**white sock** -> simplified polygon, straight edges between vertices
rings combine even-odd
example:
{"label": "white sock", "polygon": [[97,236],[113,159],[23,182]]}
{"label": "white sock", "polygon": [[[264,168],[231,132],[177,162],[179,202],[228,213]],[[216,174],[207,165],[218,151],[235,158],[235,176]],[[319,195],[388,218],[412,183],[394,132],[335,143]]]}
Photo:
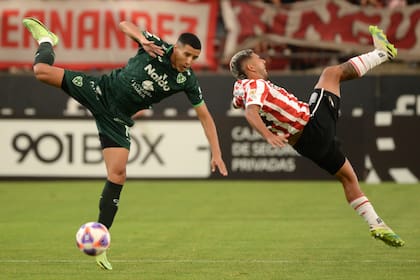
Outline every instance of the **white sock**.
{"label": "white sock", "polygon": [[351,207],[361,216],[363,217],[365,221],[370,225],[368,226],[384,225],[384,223],[380,217],[378,216],[373,207],[366,196],[362,196],[350,202]]}
{"label": "white sock", "polygon": [[383,51],[376,49],[366,54],[364,54],[352,58],[348,60],[353,66],[358,73],[360,77],[367,73],[368,71],[377,66],[388,60],[387,54]]}
{"label": "white sock", "polygon": [[46,42],[51,43],[49,44],[53,45],[53,42],[51,38],[49,37],[43,37],[38,40],[38,44],[40,44]]}

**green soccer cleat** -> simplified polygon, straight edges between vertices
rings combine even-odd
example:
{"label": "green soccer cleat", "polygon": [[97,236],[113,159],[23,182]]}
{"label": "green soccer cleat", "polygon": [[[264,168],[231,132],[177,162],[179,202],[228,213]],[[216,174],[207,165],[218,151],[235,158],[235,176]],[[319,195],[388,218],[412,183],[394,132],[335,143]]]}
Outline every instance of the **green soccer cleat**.
{"label": "green soccer cleat", "polygon": [[386,52],[389,60],[390,60],[394,59],[397,55],[398,52],[394,45],[390,43],[387,39],[387,38],[382,29],[381,29],[376,26],[371,26],[373,25],[369,26],[369,31],[372,35],[373,40],[375,48],[382,51]]}
{"label": "green soccer cleat", "polygon": [[371,227],[370,231],[371,235],[372,236],[376,239],[382,240],[385,243],[390,246],[396,247],[400,247],[404,246],[405,242],[405,241],[400,238],[396,233],[394,233],[392,229],[385,225],[383,226]]}
{"label": "green soccer cleat", "polygon": [[50,38],[53,46],[57,45],[59,41],[59,38],[46,27],[43,23],[38,20],[34,18],[24,18],[22,21],[24,26],[27,28],[32,35],[35,40],[39,42],[42,39],[46,38]]}
{"label": "green soccer cleat", "polygon": [[112,270],[112,266],[110,262],[108,260],[106,255],[106,251],[101,254],[96,256],[96,261],[97,265],[103,269],[108,270]]}

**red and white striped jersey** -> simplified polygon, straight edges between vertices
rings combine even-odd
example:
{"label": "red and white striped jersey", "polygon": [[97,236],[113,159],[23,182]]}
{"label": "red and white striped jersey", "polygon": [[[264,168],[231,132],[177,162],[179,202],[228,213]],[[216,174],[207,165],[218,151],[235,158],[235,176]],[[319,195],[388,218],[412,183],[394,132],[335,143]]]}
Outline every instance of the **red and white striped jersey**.
{"label": "red and white striped jersey", "polygon": [[307,123],[310,117],[310,112],[308,104],[299,100],[285,89],[275,85],[272,82],[261,79],[256,80],[248,79],[237,80],[234,86],[232,103],[235,108],[244,108],[249,105],[254,104],[260,106],[260,110],[259,114],[270,130],[276,133],[280,132],[292,134],[295,134],[302,130]]}

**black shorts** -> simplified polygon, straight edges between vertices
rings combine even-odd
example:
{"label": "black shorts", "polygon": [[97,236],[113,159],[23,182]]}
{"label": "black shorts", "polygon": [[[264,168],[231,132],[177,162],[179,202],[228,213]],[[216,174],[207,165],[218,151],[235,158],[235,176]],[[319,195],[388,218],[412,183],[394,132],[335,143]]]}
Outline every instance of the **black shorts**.
{"label": "black shorts", "polygon": [[340,147],[340,142],[336,136],[336,123],[338,119],[340,110],[340,98],[334,94],[323,89],[315,89],[310,98],[309,103],[311,115],[310,119],[306,125],[301,136],[294,147],[297,152],[313,161],[319,166],[333,175],[342,167],[345,161],[345,157]]}

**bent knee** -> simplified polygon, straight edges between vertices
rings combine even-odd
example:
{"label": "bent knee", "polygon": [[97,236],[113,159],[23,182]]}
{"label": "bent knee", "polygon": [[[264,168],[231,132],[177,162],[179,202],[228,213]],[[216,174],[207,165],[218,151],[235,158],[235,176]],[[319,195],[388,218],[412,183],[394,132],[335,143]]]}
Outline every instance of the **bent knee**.
{"label": "bent knee", "polygon": [[327,66],[323,71],[316,85],[315,84],[315,88],[323,88],[332,93],[338,95],[336,96],[340,96],[340,82],[342,74],[342,70],[340,66]]}
{"label": "bent knee", "polygon": [[327,78],[339,81],[342,73],[342,70],[340,66],[339,65],[335,65],[333,66],[329,66],[325,68],[322,72],[321,76],[325,79]]}
{"label": "bent knee", "polygon": [[108,179],[112,182],[123,185],[125,183],[126,177],[126,170],[125,168],[123,169],[110,170],[108,174]]}

